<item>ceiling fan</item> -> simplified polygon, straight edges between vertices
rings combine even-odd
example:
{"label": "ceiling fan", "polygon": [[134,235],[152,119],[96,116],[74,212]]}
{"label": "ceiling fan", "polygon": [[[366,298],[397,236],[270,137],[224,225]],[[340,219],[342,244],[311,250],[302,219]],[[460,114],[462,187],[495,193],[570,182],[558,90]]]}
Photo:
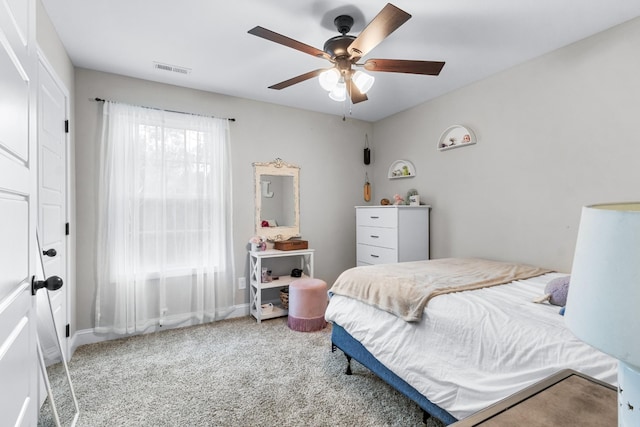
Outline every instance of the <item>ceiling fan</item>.
{"label": "ceiling fan", "polygon": [[270,86],[268,88],[280,90],[318,76],[321,86],[327,90],[332,99],[342,102],[349,95],[353,104],[368,100],[366,93],[373,83],[373,77],[359,70],[354,70],[354,67],[361,67],[370,72],[390,72],[429,75],[438,76],[445,63],[436,61],[403,60],[387,59],[369,59],[362,63],[357,62],[409,19],[411,15],[389,3],[373,19],[358,36],[348,35],[354,22],[350,15],[341,15],[335,18],[334,23],[341,35],[333,37],[326,41],[322,50],[316,48],[259,26],[247,31],[249,33],[300,51],[313,56],[326,59],[332,63],[333,67],[317,69]]}

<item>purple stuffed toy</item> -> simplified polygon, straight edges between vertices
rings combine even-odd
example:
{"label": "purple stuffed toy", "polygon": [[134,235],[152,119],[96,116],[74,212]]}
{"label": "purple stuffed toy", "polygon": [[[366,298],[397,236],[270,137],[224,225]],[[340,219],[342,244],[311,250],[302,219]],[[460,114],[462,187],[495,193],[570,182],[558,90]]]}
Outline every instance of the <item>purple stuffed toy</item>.
{"label": "purple stuffed toy", "polygon": [[566,304],[570,281],[570,276],[565,276],[556,278],[547,283],[544,291],[545,293],[544,297],[540,298],[535,301],[540,303],[546,301],[553,305],[564,307]]}

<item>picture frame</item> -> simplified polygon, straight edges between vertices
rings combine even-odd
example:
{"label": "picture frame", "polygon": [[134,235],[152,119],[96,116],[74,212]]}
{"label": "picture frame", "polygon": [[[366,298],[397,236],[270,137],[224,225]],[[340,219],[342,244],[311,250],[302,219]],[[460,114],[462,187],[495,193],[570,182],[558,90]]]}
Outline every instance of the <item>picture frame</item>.
{"label": "picture frame", "polygon": [[437,149],[440,151],[444,151],[452,149],[477,144],[477,139],[472,129],[466,126],[460,125],[452,125],[443,132],[438,142]]}

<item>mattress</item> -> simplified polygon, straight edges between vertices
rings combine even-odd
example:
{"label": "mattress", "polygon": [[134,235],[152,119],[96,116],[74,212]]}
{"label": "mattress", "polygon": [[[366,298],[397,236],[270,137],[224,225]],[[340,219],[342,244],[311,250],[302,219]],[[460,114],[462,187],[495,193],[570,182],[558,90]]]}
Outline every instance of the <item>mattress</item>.
{"label": "mattress", "polygon": [[564,274],[548,273],[541,276],[477,290],[452,293],[433,298],[426,307],[420,322],[407,322],[394,315],[348,297],[333,294],[326,312],[326,319],[339,325],[362,344],[375,358],[432,402],[460,420],[562,369],[570,368],[615,385],[617,377],[617,361],[582,342],[567,329],[557,306],[532,303],[534,299],[541,296],[547,282]]}

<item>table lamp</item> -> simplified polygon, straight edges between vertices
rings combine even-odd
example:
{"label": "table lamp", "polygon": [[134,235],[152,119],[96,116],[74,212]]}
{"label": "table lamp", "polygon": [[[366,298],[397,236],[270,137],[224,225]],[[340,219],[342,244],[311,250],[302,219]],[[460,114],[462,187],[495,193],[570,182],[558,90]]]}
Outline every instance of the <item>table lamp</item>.
{"label": "table lamp", "polygon": [[573,263],[565,316],[566,325],[581,340],[618,359],[618,426],[640,426],[640,202],[628,203],[601,204],[583,207]]}

